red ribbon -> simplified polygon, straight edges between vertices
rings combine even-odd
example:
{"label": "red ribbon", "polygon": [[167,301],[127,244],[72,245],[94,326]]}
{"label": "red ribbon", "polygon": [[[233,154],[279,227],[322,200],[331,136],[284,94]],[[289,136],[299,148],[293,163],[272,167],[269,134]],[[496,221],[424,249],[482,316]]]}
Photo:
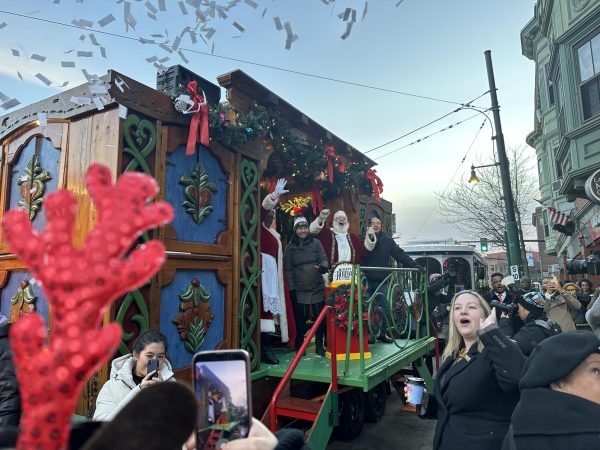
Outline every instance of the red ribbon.
{"label": "red ribbon", "polygon": [[209,147],[209,141],[208,107],[205,100],[201,95],[197,94],[197,81],[193,80],[188,83],[187,90],[193,100],[192,110],[198,109],[198,111],[194,113],[190,125],[190,127],[186,149],[186,156],[194,155],[198,139],[202,146]]}
{"label": "red ribbon", "polygon": [[344,173],[345,169],[344,163],[343,159],[339,156],[335,154],[335,150],[333,146],[329,146],[325,148],[325,154],[324,156],[327,160],[328,172],[329,182],[333,184],[333,161],[335,160],[339,165],[338,169],[340,173]]}
{"label": "red ribbon", "polygon": [[383,185],[382,181],[376,174],[376,169],[368,169],[365,174],[365,178],[371,182],[371,185],[376,202],[381,202],[381,198],[380,195],[383,191]]}
{"label": "red ribbon", "polygon": [[312,200],[313,214],[315,215],[317,214],[317,210],[319,211],[323,210],[324,205],[320,190],[320,183],[316,182],[313,184],[312,193]]}

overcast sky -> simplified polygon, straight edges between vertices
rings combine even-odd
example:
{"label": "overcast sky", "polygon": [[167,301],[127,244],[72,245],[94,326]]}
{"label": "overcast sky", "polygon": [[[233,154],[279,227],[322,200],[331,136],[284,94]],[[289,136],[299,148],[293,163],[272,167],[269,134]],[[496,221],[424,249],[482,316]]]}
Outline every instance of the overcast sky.
{"label": "overcast sky", "polygon": [[[100,75],[112,68],[153,87],[157,69],[145,59],[170,57],[163,65],[181,64],[215,83],[218,75],[239,68],[358,149],[366,153],[380,164],[376,168],[384,183],[384,197],[393,203],[401,239],[456,237],[461,235],[437,213],[434,192],[442,192],[451,180],[467,177],[472,161],[492,159],[491,132],[487,124],[478,134],[484,116],[463,110],[380,149],[368,151],[458,108],[456,104],[474,99],[488,90],[484,50],[492,51],[506,146],[522,146],[533,125],[534,64],[521,55],[520,31],[533,15],[533,0],[241,0],[221,18],[211,19],[206,27],[216,30],[211,38],[193,44],[188,33],[181,39],[180,48],[188,63],[155,45],[139,43],[139,36],[171,44],[185,26],[195,27],[194,1],[160,0],[0,0],[0,92],[18,99],[24,106],[85,82],[81,69]],[[250,64],[242,60],[395,91],[400,91],[447,101],[436,101],[346,84]],[[72,23],[81,19],[92,21],[91,28],[119,36],[94,33],[95,43],[87,31],[50,22]],[[356,10],[356,21],[346,39],[341,39],[348,25],[339,16],[349,8]],[[276,29],[275,17],[288,23],[297,37],[286,50],[286,31]],[[123,10],[127,2],[136,27],[126,30]],[[487,94],[475,102],[480,106],[490,106]],[[39,73],[53,83],[48,87],[34,75]],[[103,26],[97,23],[111,14],[115,20]],[[75,62],[75,68],[61,68],[61,61]],[[428,137],[439,130],[462,121],[460,125]],[[426,136],[426,141],[393,151]],[[77,52],[93,52],[91,56],[77,56]],[[234,61],[209,55],[218,55],[240,60]],[[182,15],[181,2],[189,15]],[[57,87],[68,81],[66,88]]]}

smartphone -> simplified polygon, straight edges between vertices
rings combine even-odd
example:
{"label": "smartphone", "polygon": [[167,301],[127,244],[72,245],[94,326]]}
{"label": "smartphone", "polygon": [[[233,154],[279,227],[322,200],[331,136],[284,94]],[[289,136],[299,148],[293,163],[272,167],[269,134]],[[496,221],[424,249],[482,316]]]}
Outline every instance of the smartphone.
{"label": "smartphone", "polygon": [[219,450],[222,445],[231,440],[248,437],[252,418],[250,383],[250,362],[248,353],[243,350],[215,350],[198,352],[194,356],[192,361],[195,396],[198,403],[198,413],[196,430],[197,436],[196,450]]}
{"label": "smartphone", "polygon": [[148,361],[147,368],[147,374],[148,374],[154,371],[158,371],[150,378],[158,378],[159,360],[157,359],[151,359]]}

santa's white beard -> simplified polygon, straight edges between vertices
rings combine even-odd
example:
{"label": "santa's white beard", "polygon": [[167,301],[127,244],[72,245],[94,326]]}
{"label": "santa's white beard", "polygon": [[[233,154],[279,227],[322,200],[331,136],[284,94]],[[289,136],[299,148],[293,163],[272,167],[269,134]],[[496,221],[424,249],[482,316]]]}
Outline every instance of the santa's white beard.
{"label": "santa's white beard", "polygon": [[348,233],[349,227],[349,223],[341,224],[334,222],[333,221],[332,227],[335,233],[338,234],[344,235]]}

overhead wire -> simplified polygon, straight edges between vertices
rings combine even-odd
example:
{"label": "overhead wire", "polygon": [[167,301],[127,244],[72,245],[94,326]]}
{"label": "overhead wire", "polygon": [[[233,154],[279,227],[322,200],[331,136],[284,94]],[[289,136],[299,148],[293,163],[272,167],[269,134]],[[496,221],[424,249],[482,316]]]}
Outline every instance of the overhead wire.
{"label": "overhead wire", "polygon": [[[232,61],[255,66],[294,74],[332,82],[354,86],[384,92],[391,93],[438,102],[459,105],[464,105],[464,103],[418,94],[354,82],[316,74],[285,68],[243,59],[226,56],[183,47],[179,47],[179,50],[225,60]],[[141,42],[139,37],[137,38],[120,34],[97,29],[90,27],[85,27],[49,19],[37,17],[0,9],[0,13],[60,26],[77,29],[118,38]],[[159,45],[159,43],[153,42],[148,42],[143,45]]]}
{"label": "overhead wire", "polygon": [[365,154],[372,152],[390,144],[410,135],[449,116],[462,110],[463,109],[472,109],[481,112],[480,110],[489,111],[489,108],[487,109],[475,107],[471,104],[489,92],[489,90],[477,96],[475,99],[465,103],[462,103],[460,108],[458,108],[435,119],[408,132],[400,136],[375,147],[363,152]]}
{"label": "overhead wire", "polygon": [[408,147],[424,141],[429,138],[433,136],[449,130],[455,128],[461,124],[479,116],[475,114],[461,121],[451,124],[428,135],[411,142],[403,146],[389,152],[380,156],[373,158],[377,161],[389,155]]}
{"label": "overhead wire", "polygon": [[448,189],[452,183],[455,177],[471,151],[479,135],[485,124],[485,119],[484,119],[469,147],[464,156],[458,165],[454,173],[436,203],[419,229],[419,231],[415,234],[415,238],[418,237],[421,232],[433,214],[440,204],[443,197]]}

